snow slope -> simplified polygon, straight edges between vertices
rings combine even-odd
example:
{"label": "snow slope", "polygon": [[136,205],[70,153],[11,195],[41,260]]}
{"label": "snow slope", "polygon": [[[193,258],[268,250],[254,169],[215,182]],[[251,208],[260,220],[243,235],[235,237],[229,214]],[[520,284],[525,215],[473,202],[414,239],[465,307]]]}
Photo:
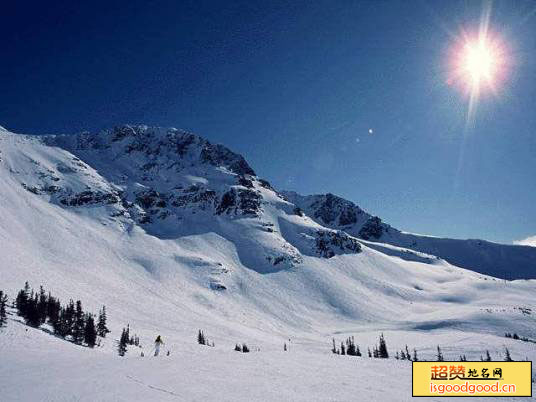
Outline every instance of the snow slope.
{"label": "snow slope", "polygon": [[296,205],[321,225],[335,229],[343,230],[353,236],[377,242],[386,243],[438,256],[457,266],[504,279],[536,279],[536,248],[527,246],[501,244],[475,239],[461,240],[413,234],[398,230],[383,222],[378,218],[367,213],[352,202],[331,194],[327,194],[303,196],[291,191],[284,191],[285,198]]}
{"label": "snow slope", "polygon": [[[456,267],[434,256],[400,247],[357,239],[340,230],[325,227],[298,209],[253,172],[242,157],[196,136],[173,129],[158,129],[141,126],[124,126],[106,132],[68,137],[32,137],[0,131],[0,285],[12,297],[27,279],[35,288],[41,284],[63,300],[81,299],[88,311],[96,311],[103,303],[108,307],[111,335],[96,351],[78,347],[12,320],[0,336],[1,368],[0,389],[7,389],[8,400],[30,400],[42,395],[54,400],[154,400],[279,400],[282,394],[289,400],[347,400],[358,391],[351,380],[362,363],[369,394],[383,401],[381,381],[368,380],[385,368],[393,370],[403,362],[352,361],[329,354],[331,339],[354,335],[362,348],[372,347],[380,331],[385,332],[390,347],[399,349],[407,344],[430,356],[438,343],[454,358],[463,353],[477,357],[487,348],[498,354],[507,343],[515,359],[534,356],[532,345],[503,338],[505,331],[536,338],[534,311],[536,281],[505,281]],[[128,322],[148,351],[156,334],[161,334],[172,354],[167,361],[139,361],[137,350],[120,359],[116,356],[114,340]],[[56,394],[55,373],[69,371],[76,378],[63,397]],[[195,346],[195,335],[200,327],[216,343],[216,349]],[[245,342],[262,351],[248,356],[231,352],[236,342]],[[230,372],[256,373],[245,389],[239,387]],[[28,373],[36,385],[30,389],[18,387],[17,373]],[[409,371],[399,380],[405,396],[409,387]],[[55,367],[38,381],[45,360]],[[89,385],[81,385],[87,367],[93,367]],[[292,354],[282,354],[282,344],[291,338]],[[324,387],[327,377],[340,386]],[[211,377],[206,388],[198,378]],[[274,382],[286,391],[274,391]],[[341,379],[333,371],[342,370]]]}
{"label": "snow slope", "polygon": [[[263,351],[246,354],[238,353],[222,347],[209,348],[179,343],[171,345],[173,352],[169,357],[153,358],[130,354],[123,358],[101,351],[78,347],[33,329],[25,332],[21,324],[14,323],[1,335],[0,350],[2,361],[0,368],[0,380],[3,401],[78,401],[82,402],[105,401],[280,401],[411,401],[411,363],[406,361],[359,358],[323,353],[300,344],[291,346],[291,351]],[[433,341],[449,340],[450,344],[486,348],[492,337],[486,336],[467,342],[467,336],[462,333],[455,333],[448,336],[434,336]],[[530,400],[530,398],[503,398],[496,401]],[[454,399],[437,397],[426,400],[444,401]],[[489,401],[493,398],[473,398],[477,401]],[[388,333],[388,339],[394,337]]]}

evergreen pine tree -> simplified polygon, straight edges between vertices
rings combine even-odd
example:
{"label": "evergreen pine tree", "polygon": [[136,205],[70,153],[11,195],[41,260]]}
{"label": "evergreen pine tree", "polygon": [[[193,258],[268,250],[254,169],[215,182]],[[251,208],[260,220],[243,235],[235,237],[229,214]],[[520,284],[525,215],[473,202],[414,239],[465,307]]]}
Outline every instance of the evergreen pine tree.
{"label": "evergreen pine tree", "polygon": [[504,361],[510,362],[514,360],[512,359],[509,351],[508,348],[505,348],[505,356]]}
{"label": "evergreen pine tree", "polygon": [[444,357],[443,356],[440,348],[438,344],[437,349],[437,361],[444,361]]}
{"label": "evergreen pine tree", "polygon": [[32,292],[29,298],[26,303],[25,312],[24,319],[25,317],[26,324],[32,326],[36,328],[41,324],[40,314],[38,308],[38,295]]}
{"label": "evergreen pine tree", "polygon": [[105,306],[103,306],[99,313],[97,328],[97,335],[103,338],[111,331],[107,328],[106,322],[107,320],[106,310]]}
{"label": "evergreen pine tree", "polygon": [[345,347],[343,343],[341,341],[341,355],[345,355],[346,354],[345,351]]}
{"label": "evergreen pine tree", "polygon": [[386,342],[383,333],[380,336],[379,342],[378,355],[381,358],[387,358],[389,357],[386,345]]}
{"label": "evergreen pine tree", "polygon": [[287,345],[285,341],[284,346],[284,351],[287,351]]}
{"label": "evergreen pine tree", "polygon": [[74,301],[71,299],[68,304],[65,308],[64,313],[64,318],[63,316],[64,322],[63,329],[64,337],[68,336],[73,334],[75,315],[75,308]]}
{"label": "evergreen pine tree", "polygon": [[372,356],[372,354],[370,348],[368,348],[368,357],[371,358]]}
{"label": "evergreen pine tree", "polygon": [[398,350],[395,354],[395,359],[398,360],[399,360],[399,354]]}
{"label": "evergreen pine tree", "polygon": [[95,326],[94,320],[92,315],[90,314],[89,313],[86,319],[84,331],[84,341],[89,347],[93,348],[95,345],[97,337],[97,332]]}
{"label": "evergreen pine tree", "polygon": [[40,324],[44,324],[46,321],[47,316],[48,304],[47,297],[43,288],[43,286],[40,286],[39,296],[37,304],[37,308],[40,322]]}
{"label": "evergreen pine tree", "polygon": [[251,352],[250,351],[250,350],[246,344],[244,344],[246,343],[242,344],[242,352],[245,353]]}
{"label": "evergreen pine tree", "polygon": [[119,356],[124,356],[127,350],[127,340],[128,338],[127,331],[124,327],[118,344],[118,352]]}
{"label": "evergreen pine tree", "polygon": [[348,337],[347,346],[347,354],[354,356],[361,356],[361,354],[359,350],[359,347],[355,344],[355,340],[353,336],[349,338]]}
{"label": "evergreen pine tree", "polygon": [[237,344],[235,344],[235,346],[234,350],[240,352],[242,352],[241,346]]}
{"label": "evergreen pine tree", "polygon": [[206,340],[204,334],[201,330],[199,330],[197,339],[198,343],[198,344],[205,345],[206,345]]}
{"label": "evergreen pine tree", "polygon": [[332,345],[333,343],[332,349],[332,353],[337,354],[337,350],[334,338],[332,338]]}
{"label": "evergreen pine tree", "polygon": [[56,324],[59,319],[60,315],[61,308],[61,304],[59,300],[53,297],[49,294],[47,298],[47,312],[46,314],[48,318],[49,322],[52,326],[54,329],[56,326]]}
{"label": "evergreen pine tree", "polygon": [[490,361],[492,360],[490,355],[489,350],[486,350],[486,359],[485,357],[484,361]]}
{"label": "evergreen pine tree", "polygon": [[350,356],[353,356],[354,354],[353,348],[351,343],[351,339],[349,338],[347,338],[345,342],[346,342],[346,354]]}
{"label": "evergreen pine tree", "polygon": [[73,329],[72,333],[73,341],[77,344],[81,344],[84,339],[84,332],[85,328],[84,315],[81,302],[79,299],[76,303],[76,309],[74,315]]}
{"label": "evergreen pine tree", "polygon": [[64,338],[72,334],[72,318],[73,314],[69,306],[61,308],[59,318],[54,328],[55,332],[59,335]]}
{"label": "evergreen pine tree", "polygon": [[25,317],[27,312],[27,307],[29,298],[29,294],[30,290],[29,283],[26,281],[23,289],[19,291],[17,295],[15,303],[16,303],[17,312],[19,316]]}
{"label": "evergreen pine tree", "polygon": [[64,312],[64,310],[62,309],[60,309],[57,320],[53,322],[51,322],[54,332],[54,334],[61,336],[63,336],[62,333],[62,325],[63,321],[62,320]]}
{"label": "evergreen pine tree", "polygon": [[0,328],[6,325],[7,323],[7,315],[6,308],[8,299],[7,295],[5,295],[3,291],[0,290]]}
{"label": "evergreen pine tree", "polygon": [[419,361],[418,358],[416,349],[414,347],[413,356],[413,361]]}
{"label": "evergreen pine tree", "polygon": [[406,360],[406,355],[404,351],[402,350],[400,355],[400,359],[402,360]]}
{"label": "evergreen pine tree", "polygon": [[411,361],[411,356],[409,352],[408,346],[407,345],[405,346],[406,358],[407,360]]}

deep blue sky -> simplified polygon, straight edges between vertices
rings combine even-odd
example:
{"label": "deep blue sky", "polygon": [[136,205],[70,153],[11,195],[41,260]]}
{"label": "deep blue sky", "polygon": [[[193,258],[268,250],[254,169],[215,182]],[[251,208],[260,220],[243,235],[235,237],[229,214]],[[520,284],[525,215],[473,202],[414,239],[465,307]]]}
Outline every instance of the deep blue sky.
{"label": "deep blue sky", "polygon": [[4,1],[0,15],[0,125],[20,133],[68,133],[106,128],[124,122],[184,128],[243,153],[259,175],[271,181],[275,186],[305,193],[331,192],[352,200],[400,229],[421,233],[462,238],[479,238],[507,242],[536,234],[536,5],[532,0],[494,2],[491,25],[507,42],[515,62],[499,96],[482,97],[472,129],[465,130],[467,101],[455,88],[445,85],[445,53],[460,27],[478,27],[483,4],[478,1],[259,1],[130,1],[118,2]]}

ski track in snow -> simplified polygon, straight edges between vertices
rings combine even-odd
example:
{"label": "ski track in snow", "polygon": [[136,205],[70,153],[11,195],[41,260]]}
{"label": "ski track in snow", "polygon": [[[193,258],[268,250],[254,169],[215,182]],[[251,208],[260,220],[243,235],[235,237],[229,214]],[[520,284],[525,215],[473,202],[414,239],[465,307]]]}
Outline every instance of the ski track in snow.
{"label": "ski track in snow", "polygon": [[127,375],[125,377],[135,382],[136,383],[144,386],[157,391],[164,392],[164,393],[178,397],[180,397],[180,395],[175,393],[171,391],[156,387],[152,385],[147,384],[131,376]]}

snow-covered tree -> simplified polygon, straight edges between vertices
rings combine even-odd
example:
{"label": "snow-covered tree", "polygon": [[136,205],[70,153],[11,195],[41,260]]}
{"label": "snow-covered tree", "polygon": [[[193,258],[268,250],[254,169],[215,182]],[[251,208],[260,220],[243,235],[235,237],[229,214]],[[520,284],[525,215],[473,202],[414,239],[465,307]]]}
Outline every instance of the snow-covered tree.
{"label": "snow-covered tree", "polygon": [[505,348],[505,356],[504,361],[510,362],[514,360],[512,359],[508,348]]}
{"label": "snow-covered tree", "polygon": [[18,292],[16,299],[16,304],[17,312],[19,316],[25,317],[29,298],[30,298],[30,287],[28,282],[26,281],[23,289]]}
{"label": "snow-covered tree", "polygon": [[97,328],[97,335],[103,338],[111,331],[107,328],[107,319],[106,308],[107,307],[103,306],[99,313]]}
{"label": "snow-covered tree", "polygon": [[33,290],[30,296],[26,302],[25,311],[23,316],[25,320],[26,324],[38,328],[41,323],[41,319],[40,314],[38,308],[38,294],[33,294]]}
{"label": "snow-covered tree", "polygon": [[440,348],[438,344],[437,349],[437,353],[436,360],[439,361],[444,361],[444,357],[443,356]]}
{"label": "snow-covered tree", "polygon": [[6,309],[8,298],[6,294],[2,291],[0,289],[0,328],[6,325],[7,321],[7,316]]}
{"label": "snow-covered tree", "polygon": [[73,341],[78,344],[82,343],[84,339],[84,332],[85,328],[84,313],[82,308],[82,304],[79,299],[76,303],[76,308],[74,316],[73,328],[72,333]]}
{"label": "snow-covered tree", "polygon": [[205,345],[207,345],[207,340],[203,332],[204,331],[199,330],[198,333],[197,340],[198,344]]}
{"label": "snow-covered tree", "polygon": [[128,333],[126,328],[123,328],[121,336],[119,340],[118,347],[118,352],[119,356],[123,356],[126,354],[127,350],[128,337]]}
{"label": "snow-covered tree", "polygon": [[378,353],[378,357],[381,358],[388,358],[389,356],[386,345],[386,342],[383,333],[380,336],[379,342]]}
{"label": "snow-covered tree", "polygon": [[54,297],[49,293],[48,297],[47,298],[47,313],[46,313],[49,322],[53,327],[54,328],[56,324],[60,317],[61,309],[61,304],[59,300]]}
{"label": "snow-covered tree", "polygon": [[85,322],[84,335],[84,341],[89,347],[93,348],[95,345],[97,337],[97,332],[95,326],[94,320],[92,315],[88,314]]}
{"label": "snow-covered tree", "polygon": [[39,316],[40,324],[44,324],[46,322],[47,316],[47,311],[48,303],[46,294],[43,288],[43,286],[40,286],[38,299],[37,304],[37,312]]}

